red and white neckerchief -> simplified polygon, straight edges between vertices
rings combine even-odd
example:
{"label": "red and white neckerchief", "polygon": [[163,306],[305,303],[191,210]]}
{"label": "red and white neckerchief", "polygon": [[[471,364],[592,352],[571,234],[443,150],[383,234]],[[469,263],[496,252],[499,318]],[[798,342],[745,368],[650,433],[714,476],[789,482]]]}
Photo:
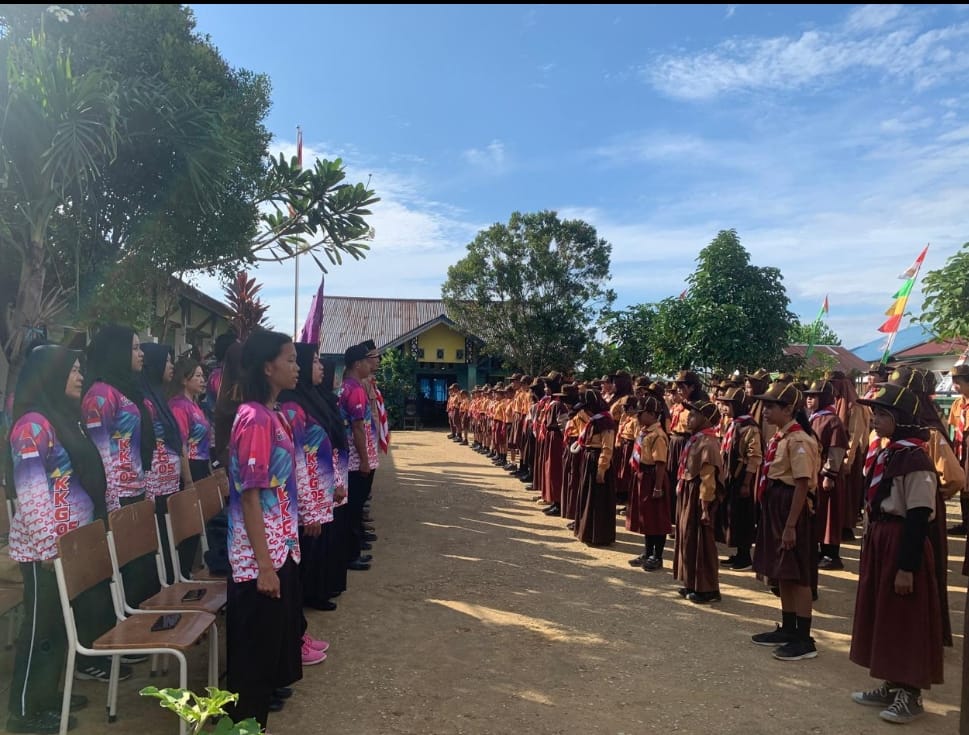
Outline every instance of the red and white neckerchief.
{"label": "red and white neckerchief", "polygon": [[594,432],[594,425],[597,420],[611,415],[607,412],[600,412],[593,415],[577,440],[578,446],[585,447],[592,436]]}
{"label": "red and white neckerchief", "polygon": [[743,415],[731,421],[721,442],[721,451],[727,454],[729,454],[733,447],[733,443],[736,437],[737,430],[744,421],[753,421],[752,416],[748,415]]}
{"label": "red and white neckerchief", "polygon": [[894,450],[905,448],[917,447],[924,450],[926,442],[919,439],[905,439],[892,442],[878,453],[873,468],[866,494],[866,502],[869,512],[872,512],[871,504],[874,499],[883,478],[889,454]]}
{"label": "red and white neckerchief", "polygon": [[629,462],[629,464],[633,471],[639,473],[641,462],[641,455],[643,440],[648,432],[648,428],[644,428],[638,433],[634,442],[633,448]]}
{"label": "red and white neckerchief", "polygon": [[872,467],[873,469],[877,457],[882,447],[881,439],[877,436],[870,441],[866,454],[863,470],[863,476],[871,478]]}
{"label": "red and white neckerchief", "polygon": [[679,461],[677,472],[677,494],[681,489],[683,480],[685,475],[689,452],[691,451],[693,445],[698,441],[701,436],[708,436],[716,438],[717,435],[716,428],[712,427],[698,431],[691,435],[683,448]]}
{"label": "red and white neckerchief", "polygon": [[786,432],[782,430],[777,431],[770,439],[765,451],[756,496],[758,503],[762,500],[768,484],[768,471],[775,458],[781,440],[793,433],[798,432],[803,432],[803,428],[795,422]]}

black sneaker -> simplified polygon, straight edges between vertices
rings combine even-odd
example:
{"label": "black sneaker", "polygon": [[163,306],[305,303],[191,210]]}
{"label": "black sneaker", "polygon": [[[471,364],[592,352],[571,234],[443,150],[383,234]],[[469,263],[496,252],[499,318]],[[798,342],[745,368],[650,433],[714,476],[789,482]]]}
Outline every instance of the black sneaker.
{"label": "black sneaker", "polygon": [[[7,733],[28,733],[51,734],[58,733],[60,729],[60,712],[44,711],[30,715],[22,716],[11,713],[8,717],[6,727]],[[69,716],[67,724],[67,730],[75,729],[77,723],[76,718]]]}
{"label": "black sneaker", "polygon": [[663,558],[653,556],[646,559],[643,563],[642,567],[644,571],[655,571],[663,569]]}
{"label": "black sneaker", "polygon": [[745,559],[740,557],[736,557],[733,563],[729,568],[733,571],[745,571],[752,570],[752,560],[748,557]]}
{"label": "black sneaker", "polygon": [[796,634],[784,630],[780,625],[776,625],[776,630],[752,635],[751,639],[754,644],[764,646],[771,646],[775,647],[784,645],[794,640]]}
{"label": "black sneaker", "polygon": [[839,558],[835,558],[824,556],[819,562],[817,567],[821,570],[844,570],[844,562]]}
{"label": "black sneaker", "polygon": [[921,694],[914,693],[904,688],[899,688],[895,693],[894,702],[886,709],[880,712],[880,717],[884,720],[898,724],[907,724],[924,714]]}
{"label": "black sneaker", "polygon": [[[75,679],[80,680],[94,680],[106,683],[110,682],[110,662],[92,663],[77,667],[75,674]],[[132,677],[132,669],[128,666],[123,664],[119,666],[119,672],[118,681],[123,681]]]}
{"label": "black sneaker", "polygon": [[947,535],[952,536],[967,536],[967,528],[965,523],[961,523],[947,529]]}
{"label": "black sneaker", "polygon": [[121,656],[121,664],[138,664],[143,663],[147,661],[149,657],[143,654],[130,654]]}
{"label": "black sneaker", "polygon": [[633,567],[638,567],[642,566],[645,561],[647,557],[644,555],[640,555],[628,560],[628,564]]}
{"label": "black sneaker", "polygon": [[721,560],[720,565],[724,567],[732,567],[736,560],[736,556],[730,556],[725,559]]}
{"label": "black sneaker", "polygon": [[890,707],[895,701],[897,689],[889,687],[888,682],[884,682],[881,686],[875,689],[867,691],[858,691],[851,694],[852,700],[857,703],[866,706]]}
{"label": "black sneaker", "polygon": [[708,604],[714,602],[720,602],[722,598],[719,591],[701,592],[696,592],[694,591],[688,595],[686,599],[697,604]]}
{"label": "black sneaker", "polygon": [[817,657],[818,653],[813,638],[809,638],[808,640],[796,639],[776,648],[772,654],[774,658],[784,661],[798,661]]}

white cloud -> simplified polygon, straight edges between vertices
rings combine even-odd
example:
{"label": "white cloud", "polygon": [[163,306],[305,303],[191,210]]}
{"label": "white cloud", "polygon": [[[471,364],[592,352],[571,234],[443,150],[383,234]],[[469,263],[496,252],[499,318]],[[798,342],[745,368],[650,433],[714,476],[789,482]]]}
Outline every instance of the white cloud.
{"label": "white cloud", "polygon": [[708,50],[660,56],[640,71],[642,78],[669,96],[686,99],[705,100],[724,94],[746,91],[790,91],[827,85],[849,74],[855,79],[866,73],[878,73],[909,83],[916,89],[923,89],[950,81],[969,70],[969,54],[965,50],[965,40],[969,35],[969,22],[928,30],[916,28],[919,18],[895,6],[866,6],[852,12],[842,25],[826,30],[806,30],[798,36],[779,36],[771,38],[732,38]]}
{"label": "white cloud", "polygon": [[508,163],[508,158],[505,149],[504,143],[496,139],[483,148],[473,148],[465,150],[462,155],[467,162],[476,167],[492,173],[500,173],[504,171]]}
{"label": "white cloud", "polygon": [[725,19],[728,19],[734,16],[738,6],[735,4],[727,4],[725,14]]}
{"label": "white cloud", "polygon": [[853,31],[877,30],[882,28],[893,20],[899,17],[903,10],[901,5],[874,4],[859,6],[850,12],[845,22],[846,28]]}

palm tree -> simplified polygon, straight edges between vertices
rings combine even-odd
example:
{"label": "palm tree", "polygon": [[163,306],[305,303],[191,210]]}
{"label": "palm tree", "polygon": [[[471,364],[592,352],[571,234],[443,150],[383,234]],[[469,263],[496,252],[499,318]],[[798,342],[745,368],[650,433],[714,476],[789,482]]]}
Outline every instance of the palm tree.
{"label": "palm tree", "polygon": [[96,70],[78,76],[72,72],[69,52],[53,47],[42,28],[27,39],[10,41],[5,95],[0,122],[0,233],[20,259],[20,276],[15,303],[0,327],[0,338],[11,366],[8,384],[16,378],[31,333],[43,328],[43,321],[60,307],[50,299],[51,289],[45,290],[45,267],[49,252],[47,236],[52,217],[94,182],[116,153],[119,137],[118,83]]}

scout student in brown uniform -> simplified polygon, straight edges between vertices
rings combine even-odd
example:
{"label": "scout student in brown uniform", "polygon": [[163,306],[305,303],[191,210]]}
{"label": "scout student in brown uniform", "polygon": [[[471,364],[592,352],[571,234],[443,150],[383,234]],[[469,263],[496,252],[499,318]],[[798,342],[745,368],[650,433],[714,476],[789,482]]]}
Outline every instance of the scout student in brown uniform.
{"label": "scout student in brown uniform", "polygon": [[842,520],[842,540],[854,540],[854,527],[859,520],[864,494],[864,462],[869,442],[871,410],[858,403],[858,397],[853,382],[840,370],[826,372],[825,380],[830,380],[834,388],[835,411],[848,431],[849,446],[845,462],[845,483],[846,489]]}
{"label": "scout student in brown uniform", "polygon": [[455,383],[448,386],[448,396],[446,406],[446,410],[449,423],[450,432],[447,436],[448,439],[459,440],[458,436],[459,432],[457,423],[456,410],[456,405],[459,395],[459,386]]}
{"label": "scout student in brown uniform", "polygon": [[579,455],[578,461],[579,489],[576,506],[575,535],[586,544],[595,546],[612,544],[615,540],[615,511],[616,505],[614,481],[611,463],[615,439],[616,424],[609,413],[608,405],[597,392],[588,389],[582,396],[580,411],[588,416],[588,421],[581,435],[569,450]]}
{"label": "scout student in brown uniform", "polygon": [[887,366],[879,362],[869,364],[865,382],[865,391],[864,398],[868,399],[872,397],[877,390],[880,383],[887,382],[890,372]]}
{"label": "scout student in brown uniform", "polygon": [[754,505],[755,486],[762,459],[762,441],[759,427],[750,414],[744,413],[745,396],[743,388],[735,387],[724,391],[718,401],[719,412],[727,420],[725,432],[721,441],[721,450],[724,469],[725,495],[717,515],[716,540],[736,549],[736,553],[721,563],[735,571],[745,571],[752,568],[751,547],[753,543],[755,526]]}
{"label": "scout student in brown uniform", "polygon": [[633,479],[630,485],[625,525],[627,530],[645,535],[645,546],[643,554],[629,561],[630,566],[640,566],[647,571],[662,569],[666,536],[671,530],[670,511],[671,495],[666,467],[668,452],[668,438],[663,429],[659,419],[662,414],[662,401],[651,395],[627,401],[625,411],[637,419],[637,433],[628,466]]}
{"label": "scout student in brown uniform", "polygon": [[[689,410],[684,404],[689,401],[705,401],[706,397],[699,376],[692,371],[682,370],[677,375],[674,381],[675,393],[670,409],[671,414],[669,434],[669,447],[668,470],[672,487],[676,487],[680,463],[680,456],[684,447],[691,436],[691,432],[688,427]],[[675,507],[671,510],[674,524],[676,511]]]}
{"label": "scout student in brown uniform", "polygon": [[[953,387],[959,394],[951,406],[948,418],[948,425],[952,428],[954,450],[963,470],[969,474],[969,364],[956,364],[950,371],[950,375]],[[960,495],[961,523],[948,528],[948,536],[966,536],[969,519],[969,488],[964,488]]]}
{"label": "scout student in brown uniform", "polygon": [[817,657],[817,651],[810,633],[813,607],[812,592],[817,573],[817,553],[812,516],[820,467],[820,453],[807,418],[800,406],[802,398],[798,390],[791,385],[775,383],[763,394],[754,396],[764,404],[765,420],[781,428],[770,438],[766,448],[756,498],[761,505],[753,562],[757,574],[779,586],[783,622],[776,630],[751,636],[755,644],[776,647],[773,654],[776,659],[793,661]]}
{"label": "scout student in brown uniform", "polygon": [[933,464],[923,447],[928,435],[919,422],[920,401],[912,391],[900,386],[883,384],[870,399],[861,399],[874,410],[872,423],[879,437],[890,442],[878,452],[867,493],[868,529],[861,553],[860,576],[854,614],[850,658],[854,662],[869,669],[871,676],[886,681],[876,689],[851,694],[858,704],[881,707],[880,718],[904,725],[923,714],[921,690],[943,682],[943,645],[935,562],[928,537],[929,524],[935,513],[938,480]]}
{"label": "scout student in brown uniform", "polygon": [[718,407],[703,398],[695,402],[685,401],[684,405],[689,412],[687,426],[691,434],[681,453],[677,474],[676,499],[676,534],[673,564],[673,577],[684,585],[679,591],[680,595],[693,602],[702,604],[721,600],[718,573],[718,558],[713,526],[718,504],[717,496],[722,493],[722,462],[715,424],[719,415]]}
{"label": "scout student in brown uniform", "polygon": [[818,441],[821,455],[818,502],[815,517],[817,537],[820,545],[819,569],[832,570],[844,569],[844,564],[840,557],[840,548],[846,491],[844,469],[844,461],[849,445],[848,431],[835,411],[834,385],[829,381],[823,380],[814,382],[805,393],[806,406],[813,432]]}
{"label": "scout student in brown uniform", "polygon": [[769,386],[770,372],[762,368],[751,374],[746,375],[744,381],[747,410],[757,424],[760,429],[762,441],[765,445],[771,435],[776,434],[777,427],[769,424],[763,419],[763,403],[755,399],[754,396],[764,394]]}

